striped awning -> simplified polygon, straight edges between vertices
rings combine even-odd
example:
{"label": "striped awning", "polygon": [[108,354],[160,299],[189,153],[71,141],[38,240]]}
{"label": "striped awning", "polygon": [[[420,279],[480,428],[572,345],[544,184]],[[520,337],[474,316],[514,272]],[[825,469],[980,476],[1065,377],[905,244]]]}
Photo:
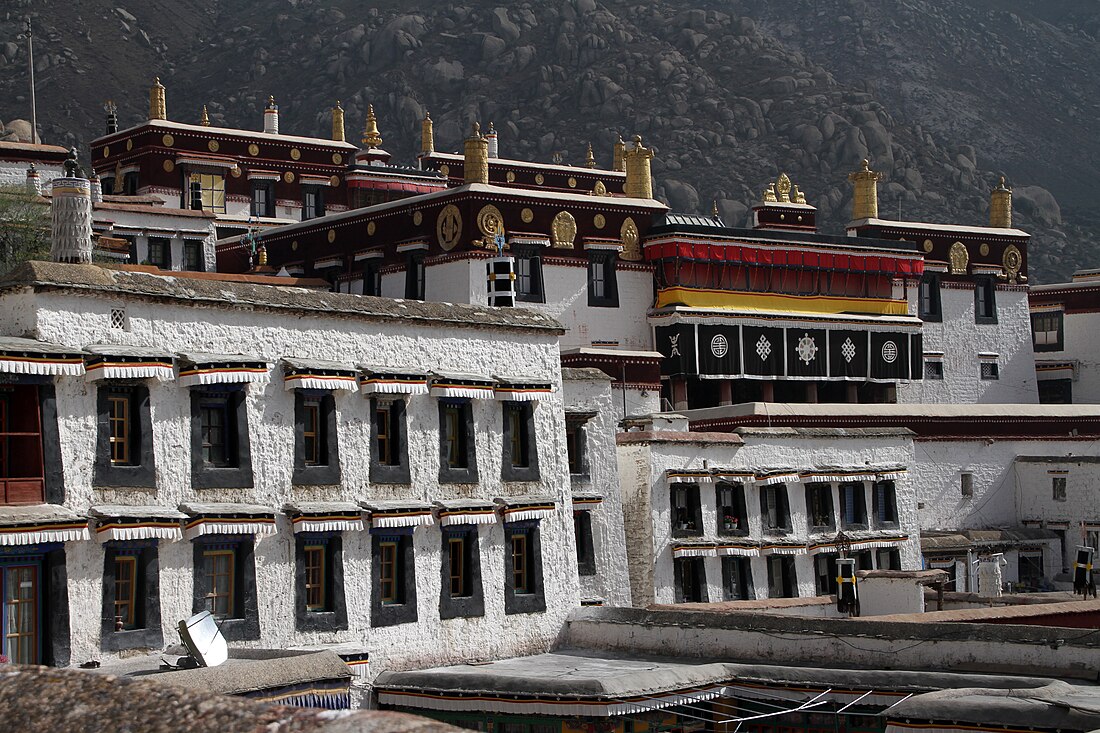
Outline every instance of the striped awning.
{"label": "striped awning", "polygon": [[783,483],[799,483],[801,479],[800,473],[794,470],[784,471],[757,473],[754,482],[759,486],[765,486]]}
{"label": "striped awning", "polygon": [[778,543],[771,544],[767,543],[763,543],[759,551],[759,555],[800,555],[807,554],[807,546],[804,544]]}
{"label": "striped awning", "polygon": [[497,522],[496,505],[490,502],[478,500],[461,499],[459,500],[443,500],[434,502],[440,525],[447,526],[465,524],[492,524]]}
{"label": "striped awning", "polygon": [[31,339],[15,337],[0,337],[0,373],[57,376],[79,376],[85,373],[84,355],[81,349],[61,346]]}
{"label": "striped awning", "polygon": [[365,528],[361,506],[351,502],[299,502],[285,505],[284,511],[290,519],[294,533],[359,531]]}
{"label": "striped awning", "polygon": [[434,397],[443,397],[481,399],[490,399],[494,397],[494,382],[490,377],[466,374],[446,374],[432,373],[429,380],[430,394]]}
{"label": "striped awning", "polygon": [[732,556],[755,557],[760,556],[760,548],[756,545],[752,543],[718,543],[716,550],[718,556]]}
{"label": "striped awning", "polygon": [[0,507],[0,546],[16,546],[75,541],[90,539],[87,519],[78,516],[69,509],[55,505],[35,505],[33,506],[22,506]]}
{"label": "striped awning", "polygon": [[360,365],[362,373],[359,381],[360,389],[363,394],[399,394],[412,395],[428,393],[428,377],[424,372],[413,368],[391,368]]}
{"label": "striped awning", "polygon": [[701,557],[713,557],[717,555],[717,547],[712,543],[676,543],[672,545],[672,558]]}
{"label": "striped awning", "polygon": [[358,386],[357,379],[357,371],[354,367],[338,362],[300,359],[287,357],[283,359],[284,386],[287,391],[298,389],[329,390],[356,390]]}
{"label": "striped awning", "polygon": [[89,355],[85,359],[85,375],[88,382],[107,379],[145,379],[152,378],[162,382],[174,379],[173,356],[165,350],[146,347],[103,345],[96,344],[85,347]]}
{"label": "striped awning", "polygon": [[589,494],[574,494],[572,497],[573,506],[578,507],[584,507],[595,506],[603,503],[604,497],[598,494]]}
{"label": "striped awning", "polygon": [[713,481],[713,476],[709,469],[666,469],[666,479],[668,483],[707,483]]}
{"label": "striped awning", "polygon": [[187,387],[198,385],[246,383],[265,383],[269,377],[270,364],[265,359],[241,355],[197,354],[181,354],[180,385]]}
{"label": "striped awning", "polygon": [[391,501],[372,500],[360,502],[360,506],[368,512],[370,524],[374,528],[413,527],[430,525],[435,523],[431,505],[416,501],[395,500]]}
{"label": "striped awning", "polygon": [[518,496],[516,497],[498,498],[494,501],[499,505],[502,519],[505,523],[518,521],[542,519],[550,517],[555,513],[557,504],[553,497],[541,496]]}
{"label": "striped awning", "polygon": [[139,540],[144,539],[164,539],[177,542],[183,538],[182,522],[189,517],[180,511],[170,508],[154,506],[129,506],[102,505],[90,507],[89,513],[93,521],[95,539],[99,542]]}
{"label": "striped awning", "polygon": [[260,537],[276,534],[277,530],[274,510],[265,506],[229,503],[215,504],[184,504],[179,507],[189,518],[185,525],[184,532],[185,539],[191,540],[204,535],[216,534],[227,535],[248,534]]}
{"label": "striped awning", "polygon": [[554,385],[549,381],[528,377],[498,377],[494,389],[496,399],[503,401],[542,401],[550,398],[554,391]]}

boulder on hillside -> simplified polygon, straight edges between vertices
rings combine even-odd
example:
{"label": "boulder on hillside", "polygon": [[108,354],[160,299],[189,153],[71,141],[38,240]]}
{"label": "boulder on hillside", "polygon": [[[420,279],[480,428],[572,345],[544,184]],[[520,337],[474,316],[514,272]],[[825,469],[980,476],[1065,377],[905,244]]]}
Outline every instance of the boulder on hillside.
{"label": "boulder on hillside", "polygon": [[1013,205],[1016,210],[1025,215],[1038,220],[1047,226],[1061,225],[1062,219],[1060,207],[1052,193],[1041,186],[1026,186],[1013,189]]}

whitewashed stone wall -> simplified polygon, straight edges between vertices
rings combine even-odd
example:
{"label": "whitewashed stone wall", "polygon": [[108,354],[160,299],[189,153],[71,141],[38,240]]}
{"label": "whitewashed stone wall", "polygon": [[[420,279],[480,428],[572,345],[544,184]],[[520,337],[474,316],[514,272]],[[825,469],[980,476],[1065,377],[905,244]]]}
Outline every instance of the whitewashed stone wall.
{"label": "whitewashed stone wall", "polygon": [[601,495],[604,501],[590,510],[597,575],[580,577],[581,598],[602,599],[606,605],[627,606],[631,600],[626,555],[626,542],[623,527],[623,511],[615,446],[618,421],[612,408],[613,397],[608,377],[593,376],[586,378],[566,377],[563,381],[565,412],[596,412],[584,426],[586,445],[584,474],[571,476],[572,488],[575,493]]}
{"label": "whitewashed stone wall", "polygon": [[[370,401],[358,393],[337,393],[336,403],[342,482],[338,487],[292,487],[294,410],[293,393],[284,390],[280,368],[275,367],[270,383],[248,386],[247,403],[255,489],[196,489],[191,486],[190,394],[176,382],[149,383],[157,490],[95,490],[91,480],[96,441],[96,387],[82,378],[58,377],[56,385],[67,506],[81,514],[95,504],[132,504],[174,507],[183,502],[246,502],[281,509],[286,502],[408,498],[425,501],[465,497],[485,498],[536,493],[554,496],[560,511],[540,524],[546,613],[504,615],[505,546],[500,523],[479,528],[485,611],[484,617],[439,620],[441,541],[438,526],[415,530],[418,622],[383,628],[370,628],[370,539],[366,532],[344,532],[345,592],[349,625],[346,631],[307,634],[295,631],[293,541],[288,519],[280,516],[278,535],[260,541],[255,550],[261,638],[249,645],[280,648],[314,644],[350,643],[371,651],[371,672],[545,652],[579,599],[561,392],[536,407],[534,415],[541,480],[535,483],[502,483],[502,416],[499,401],[474,400],[476,454],[481,480],[477,485],[440,484],[437,399],[414,395],[408,404],[408,437],[412,482],[406,486],[369,484]],[[288,315],[226,306],[211,307],[63,293],[4,295],[0,325],[6,333],[22,332],[32,323],[37,339],[77,347],[100,342],[149,346],[178,351],[244,353],[272,360],[291,356],[474,373],[520,373],[560,384],[557,342],[554,333],[335,318],[317,314]],[[92,541],[67,544],[72,663],[107,656],[99,650],[103,548]],[[192,606],[192,546],[186,541],[160,544],[162,618],[166,643],[174,642],[174,621],[189,616]],[[128,330],[112,330],[108,324],[111,308],[126,307]]]}
{"label": "whitewashed stone wall", "polygon": [[1072,403],[1100,403],[1100,351],[1097,347],[1097,335],[1100,331],[1100,314],[1093,312],[1066,313],[1063,318],[1063,350],[1036,352],[1036,359],[1041,360],[1059,360],[1074,361],[1078,364],[1076,378],[1072,384]]}
{"label": "whitewashed stone wall", "polygon": [[[995,294],[997,317],[996,324],[975,324],[974,287],[958,287],[955,283],[944,283],[941,289],[942,322],[925,321],[922,329],[924,351],[943,353],[944,379],[915,381],[898,385],[898,402],[962,404],[971,403],[1038,403],[1038,398],[1026,286],[997,285]],[[981,380],[979,353],[996,353],[1001,377],[997,380]],[[918,288],[914,282],[908,290],[909,312],[917,313]]]}
{"label": "whitewashed stone wall", "polygon": [[[0,160],[0,188],[23,188],[26,183],[26,176],[30,163],[26,161],[6,160]],[[35,164],[44,191],[48,191],[48,183],[55,178],[63,176],[64,172],[61,164],[53,164],[37,162]]]}
{"label": "whitewashed stone wall", "polygon": [[[912,466],[912,443],[908,436],[866,436],[819,438],[763,432],[746,435],[744,445],[710,444],[702,438],[695,442],[685,438],[666,443],[657,431],[651,443],[619,445],[619,461],[623,487],[624,512],[634,605],[675,602],[672,546],[676,541],[717,540],[717,490],[712,483],[699,485],[704,531],[703,538],[673,538],[669,486],[664,473],[669,469],[727,468],[758,471],[779,468],[803,470],[832,465],[898,464]],[[884,536],[906,535],[908,539],[899,546],[902,569],[920,568],[920,546],[911,475],[895,481],[899,528],[880,532]],[[805,543],[812,540],[831,540],[837,532],[819,536],[809,534],[804,484],[787,484],[791,531],[779,538],[767,536],[774,541]],[[744,491],[749,533],[747,540],[765,540],[760,512],[759,488],[749,483]],[[813,556],[803,554],[794,556],[799,597],[816,596]],[[722,600],[721,557],[706,557],[705,562],[709,600]],[[768,598],[767,557],[751,558],[755,598]],[[834,515],[840,511],[838,487],[833,485]],[[867,516],[872,515],[870,484],[866,492]],[[672,423],[669,430],[679,430]]]}

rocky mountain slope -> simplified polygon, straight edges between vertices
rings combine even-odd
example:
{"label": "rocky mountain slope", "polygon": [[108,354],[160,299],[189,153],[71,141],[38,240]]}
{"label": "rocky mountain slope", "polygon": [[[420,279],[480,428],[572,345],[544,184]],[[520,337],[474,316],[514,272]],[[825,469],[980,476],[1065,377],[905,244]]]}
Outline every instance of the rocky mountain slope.
{"label": "rocky mountain slope", "polygon": [[505,156],[581,163],[589,140],[606,165],[616,136],[638,133],[657,150],[654,168],[658,194],[679,211],[709,211],[714,200],[728,223],[740,224],[768,181],[785,170],[819,209],[826,230],[841,231],[851,205],[847,174],[865,156],[885,175],[879,190],[883,217],[985,224],[989,190],[1003,172],[1014,188],[1018,225],[1033,232],[1032,282],[1064,279],[1077,267],[1100,264],[1100,213],[1091,205],[1100,186],[1100,140],[1091,132],[1098,114],[1096,79],[1100,68],[1100,6],[1059,0],[899,0],[887,4],[858,0],[698,0],[692,9],[670,0],[641,3],[589,0],[501,3],[455,0],[419,6],[385,0],[368,5],[354,0],[120,0],[115,4],[76,0],[61,6],[11,0],[0,20],[0,120],[27,117],[26,49],[17,38],[24,14],[35,18],[40,133],[49,143],[85,143],[102,130],[102,102],[114,98],[124,125],[137,122],[147,114],[146,88],[156,73],[167,86],[170,118],[196,121],[205,103],[214,123],[260,127],[264,100],[272,93],[280,103],[283,131],[325,135],[332,103],[342,99],[352,135],[373,102],[387,147],[397,160],[412,161],[419,142],[419,120],[427,108],[436,122],[437,147],[458,150],[472,119],[495,122]]}

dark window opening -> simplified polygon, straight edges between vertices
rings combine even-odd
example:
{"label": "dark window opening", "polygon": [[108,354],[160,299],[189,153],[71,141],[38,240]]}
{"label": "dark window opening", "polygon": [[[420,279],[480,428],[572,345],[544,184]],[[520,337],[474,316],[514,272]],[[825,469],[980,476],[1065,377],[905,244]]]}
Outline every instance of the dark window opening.
{"label": "dark window opening", "polygon": [[587,456],[587,431],[585,425],[588,417],[573,416],[566,414],[566,448],[570,474],[574,477],[584,476],[588,473]]}
{"label": "dark window opening", "polygon": [[262,182],[253,182],[251,194],[251,215],[255,217],[275,217],[275,204],[274,185],[272,182],[264,181]]}
{"label": "dark window opening", "polygon": [[574,510],[573,516],[579,576],[591,576],[596,574],[596,558],[595,554],[591,512],[584,510]]}
{"label": "dark window opening", "polygon": [[171,248],[169,239],[160,237],[148,237],[148,260],[149,264],[162,269],[171,269]]}
{"label": "dark window opening", "polygon": [[344,575],[341,533],[300,533],[294,535],[295,569],[295,619],[297,631],[334,631],[348,628],[344,591]]}
{"label": "dark window opening", "polygon": [[923,364],[923,377],[927,380],[944,380],[944,365],[943,361],[937,360],[925,360]]}
{"label": "dark window opening", "polygon": [[718,535],[744,535],[748,533],[748,526],[744,487],[742,484],[729,484],[721,483],[716,487],[718,503]]}
{"label": "dark window opening", "polygon": [[543,289],[542,264],[539,250],[533,247],[517,247],[513,248],[516,297],[518,301],[539,303],[544,302],[545,297]]}
{"label": "dark window opening", "polygon": [[940,284],[939,276],[934,274],[925,274],[920,282],[918,293],[918,314],[921,319],[927,321],[938,321],[942,319]]}
{"label": "dark window opening", "polygon": [[874,483],[872,488],[873,492],[873,509],[876,527],[883,528],[893,528],[898,526],[898,520],[895,483],[889,480]]}
{"label": "dark window opening", "polygon": [[253,480],[249,442],[246,391],[237,385],[213,385],[211,389],[198,387],[192,389],[192,483],[195,488],[247,488],[252,486]]}
{"label": "dark window opening", "polygon": [[484,615],[484,605],[480,561],[479,535],[476,525],[459,525],[444,528],[442,535],[442,552],[440,612],[440,618],[477,617]]}
{"label": "dark window opening", "polygon": [[325,205],[323,189],[317,186],[307,185],[302,187],[303,203],[302,216],[302,220],[306,220],[325,216]]}
{"label": "dark window opening", "polygon": [[843,529],[867,529],[865,490],[863,483],[844,483],[839,486],[841,519]]}
{"label": "dark window opening", "polygon": [[508,523],[505,528],[505,614],[540,612],[545,610],[541,556],[541,538],[537,520],[531,521]]}
{"label": "dark window opening", "polygon": [[995,292],[995,284],[993,278],[981,278],[976,281],[975,288],[975,323],[997,323]]}
{"label": "dark window opening", "polygon": [[0,504],[19,504],[42,503],[45,499],[45,474],[43,456],[43,439],[42,414],[39,405],[39,387],[31,385],[0,385]]}
{"label": "dark window opening", "polygon": [[674,484],[670,489],[670,497],[672,532],[673,537],[699,536],[703,534],[699,486],[694,484]]}
{"label": "dark window opening", "polygon": [[616,264],[615,253],[604,251],[591,251],[588,270],[588,305],[594,307],[617,307],[619,303],[616,275]]}
{"label": "dark window opening", "polygon": [[753,585],[750,559],[746,557],[727,556],[722,558],[723,596],[723,600],[729,601],[738,600],[752,600],[755,595]]}
{"label": "dark window opening", "polygon": [[506,481],[536,481],[539,477],[539,469],[535,438],[534,413],[534,402],[503,402],[503,435],[504,455],[502,465],[502,478]]}
{"label": "dark window opening", "polygon": [[1031,314],[1031,321],[1034,350],[1038,352],[1061,351],[1064,347],[1064,312],[1060,311],[1035,312]]}
{"label": "dark window opening", "polygon": [[832,486],[828,483],[808,483],[806,491],[807,512],[810,532],[824,532],[833,530],[835,526],[833,507]]}
{"label": "dark window opening", "polygon": [[784,533],[790,531],[791,527],[787,488],[785,484],[774,484],[763,487],[760,491],[761,516],[765,532],[772,533]]}
{"label": "dark window opening", "polygon": [[836,553],[824,553],[815,556],[814,563],[816,595],[820,596],[831,595],[837,593],[837,579],[838,573]]}
{"label": "dark window opening", "polygon": [[980,378],[983,380],[999,380],[999,363],[992,361],[982,361],[980,364]]}
{"label": "dark window opening", "polygon": [[901,571],[900,551],[894,547],[889,549],[880,549],[876,551],[876,569]]}
{"label": "dark window opening", "polygon": [[330,485],[339,483],[341,477],[337,435],[337,420],[334,397],[330,392],[298,390],[295,395],[295,466],[293,483],[297,485]]}
{"label": "dark window opening", "polygon": [[155,488],[156,482],[151,424],[151,415],[148,388],[143,384],[124,385],[115,383],[101,382],[96,394],[98,430],[93,479],[94,486],[118,488]]}
{"label": "dark window opening", "polygon": [[103,580],[103,616],[101,638],[101,648],[106,651],[142,648],[159,648],[163,640],[160,624],[159,573],[157,544],[154,539],[110,543],[105,546]]}
{"label": "dark window opening", "polygon": [[441,458],[440,481],[467,483],[477,480],[476,454],[474,444],[473,416],[472,407],[469,400],[448,400],[440,400],[440,444]]}
{"label": "dark window opening", "polygon": [[254,540],[253,536],[209,535],[194,542],[194,585],[193,612],[208,610],[219,618],[222,632],[229,641],[259,638],[257,591],[254,555]]}
{"label": "dark window opening", "polygon": [[363,294],[370,296],[381,296],[381,275],[379,263],[368,260],[363,266],[362,274],[363,278]]}
{"label": "dark window opening", "polygon": [[675,603],[704,603],[708,601],[708,594],[704,558],[700,557],[674,558]]}
{"label": "dark window opening", "polygon": [[385,534],[372,534],[372,626],[385,626],[415,622],[417,618],[413,538],[411,532],[396,532],[387,529]]}
{"label": "dark window opening", "polygon": [[200,401],[200,415],[202,442],[202,457],[204,465],[216,467],[235,467],[237,458],[234,448],[232,419],[229,394],[209,392]]}
{"label": "dark window opening", "polygon": [[135,171],[124,173],[123,182],[123,189],[122,193],[125,195],[136,195],[139,187],[138,173]]}
{"label": "dark window opening", "polygon": [[791,598],[798,597],[798,587],[794,561],[794,557],[772,555],[767,558],[769,598]]}
{"label": "dark window opening", "polygon": [[413,252],[407,256],[406,266],[405,299],[414,300],[425,300],[425,266],[423,253]]}
{"label": "dark window opening", "polygon": [[183,246],[184,269],[187,271],[200,272],[205,270],[203,247],[203,242],[195,240],[185,240]]}

